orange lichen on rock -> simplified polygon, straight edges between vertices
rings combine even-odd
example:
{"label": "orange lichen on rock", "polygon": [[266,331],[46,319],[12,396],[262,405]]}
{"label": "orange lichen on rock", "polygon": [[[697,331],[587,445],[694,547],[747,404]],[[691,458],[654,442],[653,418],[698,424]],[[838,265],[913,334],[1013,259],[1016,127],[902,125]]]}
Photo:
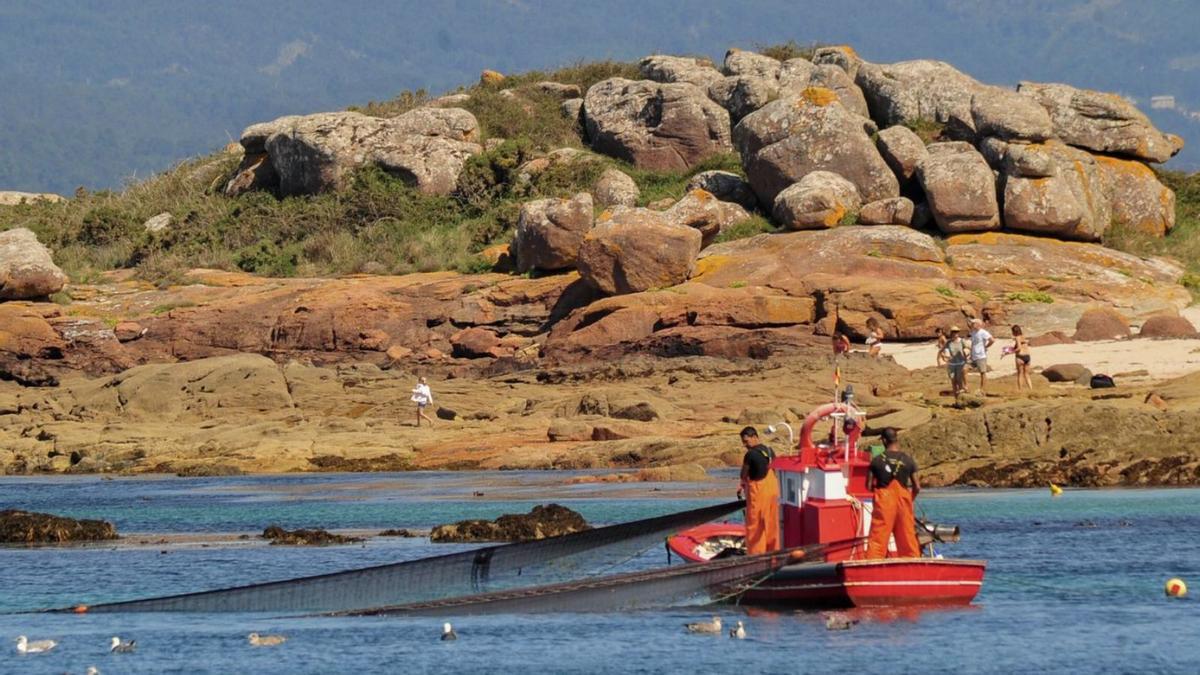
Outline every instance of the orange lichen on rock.
{"label": "orange lichen on rock", "polygon": [[825,87],[807,87],[800,92],[799,96],[802,100],[817,106],[823,107],[838,101],[837,93]]}

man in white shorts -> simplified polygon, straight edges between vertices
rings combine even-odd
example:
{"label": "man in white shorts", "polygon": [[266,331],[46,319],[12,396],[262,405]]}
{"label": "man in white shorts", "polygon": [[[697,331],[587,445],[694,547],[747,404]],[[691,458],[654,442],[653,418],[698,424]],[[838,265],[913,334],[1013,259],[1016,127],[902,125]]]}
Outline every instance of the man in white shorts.
{"label": "man in white shorts", "polygon": [[973,319],[972,324],[972,332],[970,336],[971,348],[970,365],[980,374],[980,393],[985,394],[986,378],[988,370],[987,359],[987,351],[994,343],[994,337],[984,328],[982,319]]}

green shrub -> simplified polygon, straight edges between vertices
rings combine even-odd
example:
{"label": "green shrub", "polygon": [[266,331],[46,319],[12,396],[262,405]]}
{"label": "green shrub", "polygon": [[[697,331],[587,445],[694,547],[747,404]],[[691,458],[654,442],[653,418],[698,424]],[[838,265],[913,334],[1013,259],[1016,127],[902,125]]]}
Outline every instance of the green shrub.
{"label": "green shrub", "polygon": [[776,231],[772,223],[762,216],[754,215],[750,218],[734,224],[722,230],[715,239],[713,243],[719,243],[748,238],[757,235]]}
{"label": "green shrub", "polygon": [[1021,291],[1019,292],[1011,292],[1006,295],[1007,300],[1016,302],[1027,303],[1036,303],[1051,304],[1055,301],[1050,294],[1042,291]]}
{"label": "green shrub", "polygon": [[957,292],[953,289],[949,287],[940,285],[935,288],[936,292],[941,295],[948,298],[953,298],[958,296]]}
{"label": "green shrub", "polygon": [[945,124],[929,118],[920,118],[913,120],[905,121],[904,125],[915,133],[926,145],[943,140],[943,136],[945,129]]}

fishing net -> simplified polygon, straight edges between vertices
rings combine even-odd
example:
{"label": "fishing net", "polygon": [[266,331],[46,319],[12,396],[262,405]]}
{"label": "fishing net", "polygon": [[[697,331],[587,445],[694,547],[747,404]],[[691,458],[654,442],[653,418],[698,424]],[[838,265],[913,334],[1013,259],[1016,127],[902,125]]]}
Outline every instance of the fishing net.
{"label": "fishing net", "polygon": [[388,606],[333,613],[342,616],[373,616],[412,614],[434,616],[457,616],[512,613],[587,612],[608,612],[670,607],[700,603],[706,604],[735,597],[773,574],[785,565],[804,564],[809,560],[822,561],[824,555],[816,555],[825,546],[816,545],[758,555],[732,557],[703,563],[676,565],[651,570],[598,577],[590,579],[394,606]]}
{"label": "fishing net", "polygon": [[422,602],[555,582],[601,573],[608,568],[660,542],[671,533],[717,519],[744,507],[743,500],[535,541],[490,546],[457,553],[314,576],[163,597],[90,605],[89,612],[330,612]]}

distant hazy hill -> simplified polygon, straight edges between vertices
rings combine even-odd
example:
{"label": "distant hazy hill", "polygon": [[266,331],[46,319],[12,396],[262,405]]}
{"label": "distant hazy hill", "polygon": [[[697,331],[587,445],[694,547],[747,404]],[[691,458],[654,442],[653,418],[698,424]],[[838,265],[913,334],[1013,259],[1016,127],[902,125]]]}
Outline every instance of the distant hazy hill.
{"label": "distant hazy hill", "polygon": [[441,3],[291,0],[276,7],[222,0],[199,3],[106,3],[104,9],[84,0],[4,0],[0,14],[0,188],[69,193],[77,186],[114,187],[131,176],[143,176],[236,138],[246,124],[284,114],[328,110],[390,97],[402,90],[423,87],[437,92],[474,81],[482,67],[516,72],[595,58],[633,59],[654,52],[689,53],[720,57],[727,46],[750,46],[784,41],[850,43],[869,61],[940,58],[985,81],[1010,85],[1021,79],[1053,81],[1124,93],[1137,101],[1163,129],[1185,136],[1189,146],[1173,165],[1188,169],[1200,165],[1200,13],[1190,0],[1123,0],[1059,1],[898,0],[887,4],[864,0],[812,3],[793,0],[675,3],[617,0],[594,3],[522,0]]}

